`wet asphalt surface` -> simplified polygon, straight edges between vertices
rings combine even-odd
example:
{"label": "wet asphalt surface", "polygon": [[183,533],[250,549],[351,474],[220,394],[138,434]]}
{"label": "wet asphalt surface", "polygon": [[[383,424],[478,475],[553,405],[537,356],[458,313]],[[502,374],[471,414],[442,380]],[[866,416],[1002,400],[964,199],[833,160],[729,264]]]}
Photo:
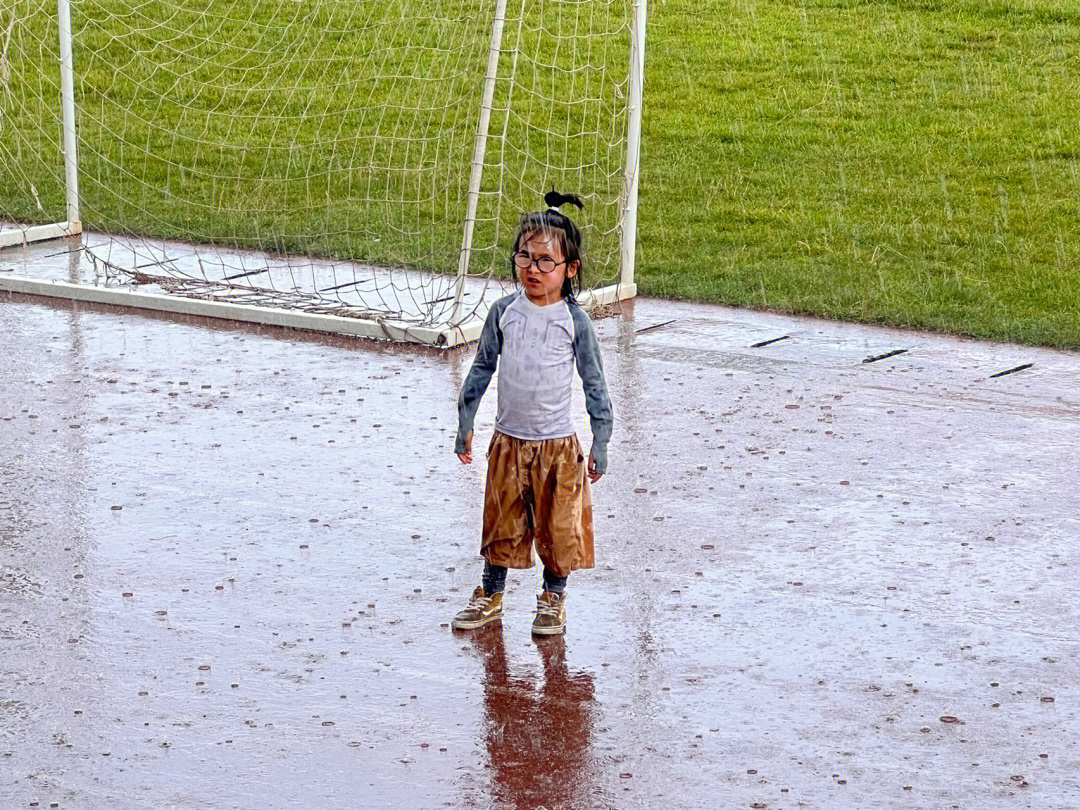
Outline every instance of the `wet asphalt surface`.
{"label": "wet asphalt surface", "polygon": [[[1079,552],[1080,355],[644,299],[597,323],[617,416],[608,474],[594,488],[598,567],[570,577],[567,637],[533,642],[528,631],[539,572],[511,572],[505,620],[474,634],[454,634],[447,623],[478,582],[483,463],[463,468],[452,454],[457,393],[472,351],[442,353],[0,295],[0,808],[128,808],[1028,808],[1080,808],[1080,645]],[[477,447],[486,447],[494,416],[494,387],[477,417]],[[576,419],[588,441],[582,396],[575,392]]]}

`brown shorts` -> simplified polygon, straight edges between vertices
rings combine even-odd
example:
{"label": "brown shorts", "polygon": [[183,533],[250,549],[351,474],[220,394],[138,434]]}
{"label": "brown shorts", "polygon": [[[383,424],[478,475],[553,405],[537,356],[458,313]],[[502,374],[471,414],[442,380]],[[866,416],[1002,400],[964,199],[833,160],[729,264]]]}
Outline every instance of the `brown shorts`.
{"label": "brown shorts", "polygon": [[536,441],[521,440],[496,432],[489,447],[481,555],[492,564],[518,569],[533,567],[532,547],[535,542],[537,554],[547,569],[556,576],[567,576],[572,570],[594,567],[593,509],[585,459],[576,436]]}

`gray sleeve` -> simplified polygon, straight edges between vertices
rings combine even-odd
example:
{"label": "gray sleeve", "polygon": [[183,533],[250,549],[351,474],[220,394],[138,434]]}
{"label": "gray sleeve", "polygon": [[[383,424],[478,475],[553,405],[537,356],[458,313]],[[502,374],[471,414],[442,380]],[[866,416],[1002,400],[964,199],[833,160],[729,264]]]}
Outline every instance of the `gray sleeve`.
{"label": "gray sleeve", "polygon": [[473,428],[474,418],[480,402],[497,367],[498,358],[502,347],[502,336],[499,321],[505,306],[501,300],[493,305],[488,314],[478,342],[475,358],[462,387],[458,403],[459,426],[456,438],[454,453],[465,453],[465,437]]}
{"label": "gray sleeve", "polygon": [[607,447],[613,428],[613,410],[606,384],[598,341],[593,323],[586,312],[578,307],[572,307],[575,328],[574,349],[578,372],[582,380],[593,440],[591,452],[595,460],[596,473],[605,473],[607,466]]}

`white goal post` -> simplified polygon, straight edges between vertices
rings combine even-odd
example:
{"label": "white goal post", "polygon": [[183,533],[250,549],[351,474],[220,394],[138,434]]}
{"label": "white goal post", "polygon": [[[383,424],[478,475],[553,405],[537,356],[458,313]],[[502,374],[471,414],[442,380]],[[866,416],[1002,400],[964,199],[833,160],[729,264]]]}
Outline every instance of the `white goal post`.
{"label": "white goal post", "polygon": [[[579,299],[588,308],[636,296],[635,263],[647,0],[379,0],[364,6],[295,3],[294,13],[311,18],[281,25],[266,0],[253,0],[246,19],[231,19],[173,1],[175,21],[140,24],[125,0],[103,0],[117,12],[84,19],[73,35],[71,0],[57,0],[59,88],[39,79],[40,93],[28,82],[0,97],[0,160],[29,148],[17,139],[28,131],[33,101],[48,106],[58,88],[64,172],[51,179],[64,191],[64,219],[29,223],[0,196],[0,255],[46,240],[78,236],[86,273],[76,278],[2,268],[0,290],[447,347],[477,339],[487,307],[513,283],[504,261],[508,230],[521,213],[540,207],[545,184],[583,193],[587,267],[598,266]],[[14,71],[32,66],[33,20],[9,20],[7,43],[0,39]],[[200,14],[222,29],[253,30],[251,46],[201,38]],[[45,211],[33,165],[8,174],[32,193],[39,212]],[[91,197],[80,198],[79,150],[94,164]],[[131,43],[114,76],[101,78],[124,37]],[[326,94],[308,75],[339,82],[340,95]],[[227,199],[231,185],[253,210]],[[324,36],[307,33],[320,13]],[[269,104],[275,91],[282,100],[279,118]],[[85,56],[89,69],[81,76],[73,59]],[[237,138],[241,127],[250,127],[250,143]],[[457,248],[445,247],[458,227]],[[279,73],[260,71],[260,60]],[[263,175],[250,167],[262,159]],[[94,227],[84,234],[84,215]]]}
{"label": "white goal post", "polygon": [[76,134],[70,0],[58,0],[58,14],[61,97],[63,121],[63,157],[65,169],[66,217],[64,221],[41,225],[21,227],[12,226],[0,231],[0,249],[40,241],[77,235],[82,232],[79,210],[77,140]]}

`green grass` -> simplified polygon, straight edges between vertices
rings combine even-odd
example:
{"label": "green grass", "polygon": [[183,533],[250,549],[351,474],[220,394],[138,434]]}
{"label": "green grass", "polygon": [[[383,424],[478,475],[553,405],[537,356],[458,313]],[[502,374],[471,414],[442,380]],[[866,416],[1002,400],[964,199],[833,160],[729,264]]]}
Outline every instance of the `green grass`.
{"label": "green grass", "polygon": [[1080,4],[1050,0],[742,1],[713,3],[708,14],[686,0],[659,0],[650,21],[642,182],[639,283],[641,292],[1062,347],[1080,347],[1080,15]]}
{"label": "green grass", "polygon": [[[649,21],[637,279],[641,294],[708,301],[1062,347],[1080,348],[1080,3],[1058,0],[651,0]],[[84,221],[89,225],[161,236],[433,267],[453,266],[466,176],[443,173],[443,167],[468,161],[488,33],[484,0],[386,0],[320,5],[318,13],[300,13],[311,4],[172,2],[161,0],[75,0],[76,60],[81,80]],[[0,215],[38,221],[57,218],[63,202],[56,124],[27,111],[56,108],[52,4],[43,0],[0,0],[0,47],[12,13],[19,22],[8,50],[11,76],[0,88]],[[545,76],[534,72],[515,91],[512,121],[529,123],[526,152],[497,155],[506,171],[485,175],[486,191],[502,182],[509,200],[531,200],[551,182],[609,197],[618,190],[617,154],[597,154],[598,167],[585,174],[551,172],[535,156],[583,160],[583,142],[572,135],[615,103],[605,75],[582,73],[577,90],[598,99],[592,106],[553,109],[542,101]],[[476,242],[492,262],[517,214],[515,205],[497,212],[486,195]],[[541,34],[508,24],[506,37],[523,36],[520,70],[559,53]],[[285,52],[336,57],[285,61],[264,48],[285,7],[301,15],[277,44]],[[414,97],[400,97],[402,84],[370,81],[375,64],[382,75],[446,76],[445,91],[420,83]],[[157,71],[142,51],[162,37],[153,27],[163,18],[175,35],[152,59],[172,58],[169,71]],[[612,273],[611,237],[593,238],[594,278]],[[547,4],[544,27],[568,33],[579,29],[582,17],[563,18],[565,6]],[[355,32],[379,19],[376,8],[407,24],[381,27],[378,50]],[[195,56],[219,67],[212,77],[186,80]],[[611,27],[599,0],[590,0],[588,25]],[[439,16],[478,19],[467,36]],[[374,130],[423,137],[379,143]],[[426,101],[466,100],[425,112]],[[139,117],[156,121],[149,136],[137,127]],[[161,103],[161,94],[183,99],[185,108]],[[121,19],[131,35],[111,38]],[[132,82],[145,90],[129,103]],[[398,102],[376,119],[369,111]],[[298,82],[304,91],[278,92]]]}

